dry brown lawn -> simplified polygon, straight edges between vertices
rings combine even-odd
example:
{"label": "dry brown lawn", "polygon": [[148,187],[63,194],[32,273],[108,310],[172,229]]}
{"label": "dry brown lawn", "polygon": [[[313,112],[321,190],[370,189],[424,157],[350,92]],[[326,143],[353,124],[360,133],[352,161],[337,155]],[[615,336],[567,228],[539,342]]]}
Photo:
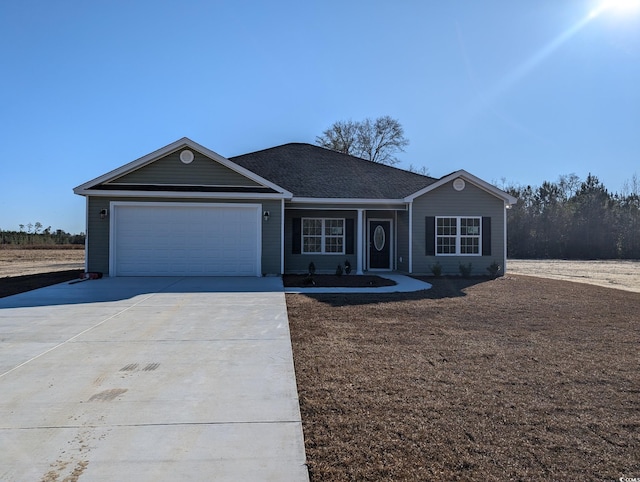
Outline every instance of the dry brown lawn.
{"label": "dry brown lawn", "polygon": [[0,278],[7,277],[21,276],[60,271],[84,269],[84,249],[61,248],[57,249],[12,249],[0,248]]}
{"label": "dry brown lawn", "polygon": [[640,477],[640,294],[542,278],[510,275],[496,280],[433,279],[434,289],[407,295],[287,295],[288,308],[309,468],[313,480],[617,480],[621,477]]}
{"label": "dry brown lawn", "polygon": [[508,274],[519,274],[571,281],[584,283],[636,292],[640,292],[640,260],[508,260],[507,267]]}

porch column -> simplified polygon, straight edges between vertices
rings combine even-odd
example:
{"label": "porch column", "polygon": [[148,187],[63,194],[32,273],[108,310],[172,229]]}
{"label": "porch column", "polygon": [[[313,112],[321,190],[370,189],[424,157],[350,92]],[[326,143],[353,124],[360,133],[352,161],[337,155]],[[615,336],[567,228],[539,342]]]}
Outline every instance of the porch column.
{"label": "porch column", "polygon": [[413,202],[410,202],[408,206],[409,216],[409,230],[408,247],[409,251],[408,256],[408,264],[409,262],[408,271],[411,274],[413,271],[413,215]]}
{"label": "porch column", "polygon": [[357,230],[356,228],[357,235],[357,240],[356,244],[357,248],[356,255],[356,274],[361,275],[363,274],[363,257],[364,253],[363,232],[363,215],[364,209],[357,209]]}

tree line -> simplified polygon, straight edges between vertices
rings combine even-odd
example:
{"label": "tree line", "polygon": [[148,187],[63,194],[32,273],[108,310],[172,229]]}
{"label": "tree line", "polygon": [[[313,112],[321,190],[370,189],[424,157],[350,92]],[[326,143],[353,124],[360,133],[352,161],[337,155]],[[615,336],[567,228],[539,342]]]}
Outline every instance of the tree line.
{"label": "tree line", "polygon": [[610,193],[595,175],[589,174],[584,182],[574,174],[559,177],[557,182],[544,182],[540,187],[522,186],[504,186],[504,190],[518,198],[517,204],[507,211],[508,227],[507,251],[510,258],[560,259],[640,259],[640,181],[636,174],[624,184],[621,193]]}
{"label": "tree line", "polygon": [[68,245],[84,245],[86,237],[84,233],[76,234],[70,234],[60,229],[52,230],[51,226],[45,228],[39,221],[35,223],[19,224],[19,231],[5,230],[0,229],[0,246],[45,246]]}

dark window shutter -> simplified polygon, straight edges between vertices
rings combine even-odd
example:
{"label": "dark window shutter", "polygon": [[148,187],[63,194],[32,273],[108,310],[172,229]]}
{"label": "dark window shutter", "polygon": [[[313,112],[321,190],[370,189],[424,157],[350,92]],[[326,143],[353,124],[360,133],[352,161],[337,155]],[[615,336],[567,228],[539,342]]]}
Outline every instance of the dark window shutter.
{"label": "dark window shutter", "polygon": [[435,217],[431,216],[428,216],[425,218],[426,222],[426,234],[425,238],[426,254],[428,256],[435,256]]}
{"label": "dark window shutter", "polygon": [[482,217],[482,256],[491,256],[491,217]]}
{"label": "dark window shutter", "polygon": [[354,219],[345,219],[345,251],[347,255],[354,254],[355,241],[354,238]]}
{"label": "dark window shutter", "polygon": [[301,222],[301,218],[292,218],[292,254],[301,254],[302,235]]}

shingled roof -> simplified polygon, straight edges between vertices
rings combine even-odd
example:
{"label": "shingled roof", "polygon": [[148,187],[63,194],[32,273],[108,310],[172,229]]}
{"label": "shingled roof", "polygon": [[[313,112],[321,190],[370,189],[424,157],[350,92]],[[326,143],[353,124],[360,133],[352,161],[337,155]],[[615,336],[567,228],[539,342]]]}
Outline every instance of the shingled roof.
{"label": "shingled roof", "polygon": [[291,192],[295,197],[359,199],[400,199],[416,192],[437,181],[437,179],[369,161],[309,144],[299,143],[291,143],[230,158],[228,159],[249,170]]}

